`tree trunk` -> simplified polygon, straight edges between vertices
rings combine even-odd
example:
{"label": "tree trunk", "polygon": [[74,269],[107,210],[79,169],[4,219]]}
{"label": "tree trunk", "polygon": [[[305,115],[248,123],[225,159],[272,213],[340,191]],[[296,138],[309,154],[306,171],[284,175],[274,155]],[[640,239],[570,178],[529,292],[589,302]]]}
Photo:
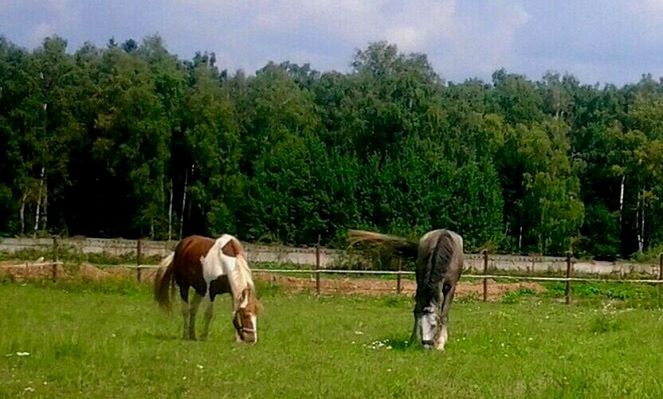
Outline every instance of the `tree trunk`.
{"label": "tree trunk", "polygon": [[638,252],[642,254],[644,247],[644,190],[639,190],[638,192],[636,208],[636,219],[635,223],[636,227],[638,248]]}
{"label": "tree trunk", "polygon": [[644,252],[645,232],[645,223],[646,200],[645,191],[643,188],[642,193],[641,214],[641,218],[639,240],[639,249],[641,253]]}
{"label": "tree trunk", "polygon": [[44,180],[43,208],[41,223],[42,229],[48,230],[48,223],[47,225],[48,219],[48,181],[46,177]]}
{"label": "tree trunk", "polygon": [[180,225],[179,238],[181,241],[183,232],[184,215],[186,203],[186,198],[188,179],[188,170],[189,169],[185,170],[185,176],[183,190],[182,202],[180,220]]}
{"label": "tree trunk", "polygon": [[619,219],[620,229],[621,227],[622,221],[623,207],[624,201],[625,181],[625,175],[623,175],[621,179],[620,189],[619,206]]}
{"label": "tree trunk", "polygon": [[43,192],[44,182],[45,168],[43,165],[41,169],[40,184],[39,191],[38,193],[35,214],[34,236],[36,237],[37,232],[39,228],[40,211]]}
{"label": "tree trunk", "polygon": [[173,200],[173,182],[171,178],[170,185],[169,205],[168,212],[168,234],[167,238],[169,242],[172,238],[172,222]]}
{"label": "tree trunk", "polygon": [[21,199],[21,203],[19,212],[20,218],[21,231],[21,235],[25,235],[25,207],[27,199],[28,192],[26,190],[23,195]]}

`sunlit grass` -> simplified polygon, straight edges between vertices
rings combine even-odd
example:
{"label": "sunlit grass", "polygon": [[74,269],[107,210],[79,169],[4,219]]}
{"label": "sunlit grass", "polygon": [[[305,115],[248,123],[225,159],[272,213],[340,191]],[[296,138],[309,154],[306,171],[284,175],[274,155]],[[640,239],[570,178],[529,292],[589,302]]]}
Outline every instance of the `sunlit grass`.
{"label": "sunlit grass", "polygon": [[230,302],[225,296],[218,302],[209,342],[180,341],[180,314],[165,315],[152,302],[148,285],[85,283],[69,284],[31,283],[23,285],[6,283],[0,285],[0,397],[184,397],[260,397],[362,397],[544,398],[551,397],[662,397],[663,387],[658,376],[663,357],[659,350],[663,337],[663,312],[653,309],[624,307],[612,298],[595,304],[566,306],[525,291],[514,295],[504,303],[457,302],[451,311],[450,342],[444,353],[428,352],[407,346],[411,325],[411,300],[406,297],[384,297],[289,295],[274,286],[263,285],[260,290],[265,309],[260,319],[259,344],[252,346],[235,344],[229,316]]}

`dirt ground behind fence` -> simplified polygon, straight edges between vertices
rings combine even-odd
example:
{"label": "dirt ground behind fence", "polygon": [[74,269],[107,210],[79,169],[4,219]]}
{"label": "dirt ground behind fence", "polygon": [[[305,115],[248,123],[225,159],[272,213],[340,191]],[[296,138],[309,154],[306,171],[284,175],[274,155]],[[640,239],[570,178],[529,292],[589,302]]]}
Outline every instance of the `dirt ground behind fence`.
{"label": "dirt ground behind fence", "polygon": [[[321,292],[325,294],[343,294],[384,295],[396,293],[396,279],[374,278],[337,275],[329,278],[321,278]],[[75,266],[69,266],[57,265],[56,274],[56,279],[61,280],[106,281],[136,279],[136,269],[121,267],[109,267],[99,268],[86,262]],[[6,278],[12,281],[21,282],[32,279],[53,279],[53,265],[36,266],[29,263],[18,263],[14,261],[0,262],[0,277]],[[275,284],[282,287],[288,292],[315,292],[316,283],[314,274],[297,277],[266,272],[258,272],[253,275],[257,280]],[[488,300],[498,300],[508,293],[522,288],[526,288],[538,293],[545,291],[545,287],[533,282],[498,283],[489,279],[488,288]],[[456,298],[482,297],[482,282],[461,281],[457,287]],[[401,294],[410,296],[414,294],[416,287],[415,281],[404,277],[401,282]],[[141,283],[149,284],[154,280],[156,269],[141,269]]]}

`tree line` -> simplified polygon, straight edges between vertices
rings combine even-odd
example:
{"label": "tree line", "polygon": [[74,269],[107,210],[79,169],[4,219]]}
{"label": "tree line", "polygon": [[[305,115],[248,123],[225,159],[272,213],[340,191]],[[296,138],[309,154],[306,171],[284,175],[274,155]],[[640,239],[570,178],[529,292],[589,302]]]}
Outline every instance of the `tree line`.
{"label": "tree line", "polygon": [[377,41],[354,53],[348,73],[315,71],[309,64],[269,63],[253,75],[221,69],[213,53],[198,53],[189,61],[169,53],[159,36],[150,36],[139,43],[131,39],[119,44],[111,39],[103,49],[88,43],[69,53],[65,39],[50,36],[35,50],[26,50],[0,37],[0,231],[4,235],[57,233],[71,235],[174,238],[193,233],[217,235],[228,231],[248,241],[280,242],[299,245],[316,243],[339,244],[346,228],[370,228],[414,237],[433,228],[448,228],[462,233],[469,249],[489,248],[505,252],[559,254],[569,251],[603,257],[628,257],[663,244],[663,82],[645,74],[639,82],[622,86],[581,84],[574,76],[547,72],[538,82],[502,69],[493,73],[490,83],[473,78],[461,83],[444,82],[424,54],[403,54],[392,44]]}

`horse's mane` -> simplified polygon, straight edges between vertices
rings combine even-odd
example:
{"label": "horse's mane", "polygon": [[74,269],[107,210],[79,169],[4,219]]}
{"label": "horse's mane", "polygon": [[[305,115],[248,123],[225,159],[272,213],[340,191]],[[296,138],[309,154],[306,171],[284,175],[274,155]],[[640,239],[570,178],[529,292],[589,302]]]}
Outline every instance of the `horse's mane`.
{"label": "horse's mane", "polygon": [[243,253],[236,256],[236,266],[233,272],[231,277],[237,285],[239,287],[247,287],[254,288],[254,283],[252,278],[251,271],[248,266],[248,264]]}
{"label": "horse's mane", "polygon": [[451,267],[453,273],[459,275],[462,270],[463,254],[462,238],[458,235],[448,230],[436,230],[427,235],[422,238],[422,248],[427,255],[427,261],[425,265],[425,275],[424,282],[431,287],[435,286],[443,277]]}
{"label": "horse's mane", "polygon": [[235,240],[241,250],[236,257],[236,266],[232,274],[228,279],[232,279],[236,287],[242,287],[236,294],[232,293],[239,299],[244,291],[248,290],[248,309],[256,314],[261,311],[262,307],[257,297],[254,283],[252,277],[251,271],[248,265],[245,252],[238,240]]}
{"label": "horse's mane", "polygon": [[[233,247],[237,249],[235,256],[235,266],[232,271],[228,274],[228,278],[235,297],[239,297],[246,288],[250,288],[254,291],[254,283],[252,277],[250,268],[249,268],[244,249],[239,240],[232,236],[230,236],[229,241],[226,241],[224,245],[231,241],[233,242]],[[218,239],[217,244],[220,244],[222,241]]]}

